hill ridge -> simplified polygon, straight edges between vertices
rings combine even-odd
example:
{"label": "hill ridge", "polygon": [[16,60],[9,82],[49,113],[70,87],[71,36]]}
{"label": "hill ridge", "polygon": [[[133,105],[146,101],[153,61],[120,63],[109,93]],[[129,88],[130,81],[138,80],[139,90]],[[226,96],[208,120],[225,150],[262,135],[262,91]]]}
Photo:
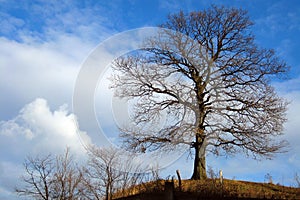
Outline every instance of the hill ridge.
{"label": "hill ridge", "polygon": [[214,179],[198,180],[182,180],[180,186],[178,180],[158,180],[140,184],[132,187],[127,190],[115,194],[113,199],[118,200],[139,200],[137,199],[149,200],[154,198],[158,200],[176,200],[183,199],[187,200],[206,199],[267,199],[300,199],[300,188],[289,187],[287,186],[276,185],[272,183],[263,183],[238,180],[223,179],[222,184],[218,178]]}

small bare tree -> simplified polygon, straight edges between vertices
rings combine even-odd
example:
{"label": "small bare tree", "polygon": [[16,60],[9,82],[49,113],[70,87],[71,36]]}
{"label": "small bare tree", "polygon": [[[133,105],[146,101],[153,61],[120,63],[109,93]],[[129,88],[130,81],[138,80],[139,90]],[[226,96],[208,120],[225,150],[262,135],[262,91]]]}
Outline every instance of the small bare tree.
{"label": "small bare tree", "polygon": [[[284,74],[288,69],[287,65],[276,56],[273,50],[259,48],[255,43],[254,37],[249,30],[252,24],[247,15],[246,11],[238,9],[213,6],[207,10],[186,14],[182,12],[169,16],[168,21],[161,26],[166,29],[156,36],[145,41],[148,47],[117,59],[114,63],[114,71],[112,87],[115,91],[116,96],[133,100],[132,118],[136,125],[135,127],[122,127],[121,130],[125,145],[130,149],[143,152],[161,149],[163,151],[182,144],[195,149],[194,160],[194,168],[192,179],[206,179],[206,152],[210,151],[217,155],[224,153],[234,154],[241,150],[247,155],[251,154],[255,158],[259,156],[270,158],[275,152],[281,152],[286,143],[282,141],[274,140],[275,137],[282,134],[287,105],[286,101],[278,96],[270,83],[270,79]],[[153,125],[161,119],[162,112],[167,113],[167,119],[163,127],[159,130],[154,130]]]}
{"label": "small bare tree", "polygon": [[123,152],[114,147],[102,148],[91,147],[89,153],[89,157],[88,166],[85,171],[86,175],[86,186],[90,192],[92,199],[102,199],[104,196],[106,200],[111,200],[114,193],[118,192],[125,193],[125,190],[134,185],[141,182],[143,178],[144,171],[139,165],[135,165],[129,157],[124,155]]}
{"label": "small bare tree", "polygon": [[24,163],[26,174],[21,178],[24,183],[24,186],[16,189],[17,194],[24,196],[29,196],[35,199],[42,199],[46,200],[55,199],[61,199],[68,200],[79,199],[83,197],[85,189],[83,186],[83,176],[82,172],[76,165],[72,157],[69,153],[69,149],[67,149],[64,155],[60,155],[55,158],[50,154],[46,156],[38,156],[34,158],[30,157],[27,158]]}
{"label": "small bare tree", "polygon": [[73,157],[69,154],[69,149],[67,149],[64,155],[60,155],[56,157],[55,169],[55,173],[53,175],[53,180],[52,195],[56,199],[62,199],[69,200],[78,199],[82,197],[85,190],[83,183],[83,174],[82,170],[78,167],[74,161]]}
{"label": "small bare tree", "polygon": [[52,181],[52,177],[54,169],[53,158],[50,156],[52,155],[48,155],[44,157],[34,157],[36,158],[29,157],[25,160],[24,165],[26,175],[22,177],[22,181],[26,184],[23,188],[17,188],[16,191],[19,195],[24,196],[30,196],[34,198],[35,199],[42,199],[46,200],[51,199],[50,194],[51,196],[51,188],[53,183]]}

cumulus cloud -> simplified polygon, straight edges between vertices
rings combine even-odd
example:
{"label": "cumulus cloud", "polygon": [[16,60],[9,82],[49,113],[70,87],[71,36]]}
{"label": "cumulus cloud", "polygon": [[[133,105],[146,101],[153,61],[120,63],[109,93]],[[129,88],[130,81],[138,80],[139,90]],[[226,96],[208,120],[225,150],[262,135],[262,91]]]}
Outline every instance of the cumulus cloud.
{"label": "cumulus cloud", "polygon": [[10,120],[0,121],[0,144],[1,148],[0,157],[1,157],[0,166],[0,193],[4,195],[3,198],[9,194],[13,199],[13,194],[12,192],[19,178],[23,172],[22,162],[26,156],[34,155],[53,154],[61,154],[68,146],[77,159],[85,159],[86,152],[82,144],[83,143],[87,144],[91,142],[89,137],[86,132],[81,131],[77,126],[77,120],[75,114],[69,113],[67,105],[63,105],[53,110],[51,110],[46,100],[41,98],[37,98],[32,102],[26,105],[20,110],[18,115]]}
{"label": "cumulus cloud", "polygon": [[14,152],[19,147],[21,151],[15,153],[18,154],[22,154],[22,152],[30,153],[29,152],[35,153],[44,152],[60,152],[68,146],[75,152],[81,154],[84,150],[80,140],[79,134],[85,143],[90,143],[87,133],[80,131],[76,125],[77,120],[75,115],[68,112],[66,105],[61,106],[57,110],[51,111],[46,100],[41,98],[39,98],[24,106],[16,117],[10,120],[0,122],[0,126],[1,146],[6,146],[6,152]]}

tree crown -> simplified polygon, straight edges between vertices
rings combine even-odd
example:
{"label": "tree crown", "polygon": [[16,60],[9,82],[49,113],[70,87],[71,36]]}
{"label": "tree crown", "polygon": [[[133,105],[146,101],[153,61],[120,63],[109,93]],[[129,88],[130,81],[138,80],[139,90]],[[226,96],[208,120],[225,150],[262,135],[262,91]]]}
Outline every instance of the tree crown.
{"label": "tree crown", "polygon": [[[201,144],[202,153],[208,150],[218,155],[222,152],[229,153],[235,153],[241,150],[248,154],[270,157],[273,153],[278,152],[287,144],[283,141],[276,142],[275,137],[282,134],[287,106],[287,102],[278,96],[270,83],[271,78],[288,72],[288,66],[275,55],[274,51],[258,47],[249,29],[252,24],[245,10],[213,6],[207,10],[186,14],[182,12],[170,16],[165,24],[161,25],[164,29],[156,36],[146,41],[149,47],[141,50],[131,55],[127,55],[116,60],[114,64],[114,69],[116,73],[113,78],[113,87],[117,96],[135,99],[135,104],[133,110],[133,119],[137,127],[123,127],[121,135],[129,148],[137,150],[154,150],[184,144],[194,147]],[[168,114],[164,126],[157,130],[152,126],[162,118],[162,112]],[[151,126],[145,126],[150,122]]]}

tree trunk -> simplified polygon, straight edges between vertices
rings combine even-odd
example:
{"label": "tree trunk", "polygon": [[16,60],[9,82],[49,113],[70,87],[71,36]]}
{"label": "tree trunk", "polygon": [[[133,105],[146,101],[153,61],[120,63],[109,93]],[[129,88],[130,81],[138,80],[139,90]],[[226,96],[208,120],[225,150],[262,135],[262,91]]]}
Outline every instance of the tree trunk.
{"label": "tree trunk", "polygon": [[196,141],[194,145],[195,151],[194,165],[193,174],[191,178],[191,179],[196,180],[200,180],[207,179],[206,168],[206,164],[205,149],[205,145],[202,139],[199,138],[201,137],[196,137]]}

